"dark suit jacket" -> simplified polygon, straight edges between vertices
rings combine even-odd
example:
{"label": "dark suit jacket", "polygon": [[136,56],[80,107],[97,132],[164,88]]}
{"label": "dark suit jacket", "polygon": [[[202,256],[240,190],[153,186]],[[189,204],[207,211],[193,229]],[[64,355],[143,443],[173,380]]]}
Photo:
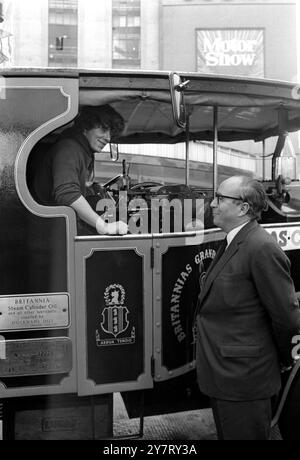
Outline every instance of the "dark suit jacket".
{"label": "dark suit jacket", "polygon": [[290,364],[290,337],[300,329],[300,315],[298,302],[295,296],[294,286],[290,274],[290,262],[273,237],[266,232],[255,220],[245,225],[235,237],[225,252],[219,259],[217,254],[207,273],[204,285],[199,296],[197,322],[197,356],[196,361],[199,387],[203,393],[215,398],[231,400],[247,400],[267,398],[277,393],[280,387],[280,364]]}

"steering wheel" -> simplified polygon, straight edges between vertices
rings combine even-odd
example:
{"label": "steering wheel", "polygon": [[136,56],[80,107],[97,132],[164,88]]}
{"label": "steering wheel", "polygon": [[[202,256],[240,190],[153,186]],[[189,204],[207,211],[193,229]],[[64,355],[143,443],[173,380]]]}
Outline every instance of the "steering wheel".
{"label": "steering wheel", "polygon": [[103,187],[107,189],[108,188],[118,181],[122,176],[123,175],[119,174],[117,175],[108,181],[104,184],[103,183]]}
{"label": "steering wheel", "polygon": [[150,182],[144,182],[136,184],[131,187],[130,186],[130,190],[135,191],[143,191],[152,187],[159,186],[163,186],[163,184],[156,182],[148,181]]}

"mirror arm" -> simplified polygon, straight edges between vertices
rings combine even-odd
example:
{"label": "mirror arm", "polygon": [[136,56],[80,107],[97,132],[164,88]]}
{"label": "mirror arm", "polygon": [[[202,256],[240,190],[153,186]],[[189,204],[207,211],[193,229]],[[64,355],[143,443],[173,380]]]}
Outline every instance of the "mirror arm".
{"label": "mirror arm", "polygon": [[112,152],[110,152],[110,157],[113,162],[117,162],[119,159],[119,151],[116,155],[116,157],[113,156]]}
{"label": "mirror arm", "polygon": [[175,87],[175,90],[179,92],[183,92],[187,87],[187,86],[190,82],[190,80],[187,80],[179,84]]}
{"label": "mirror arm", "polygon": [[[113,162],[117,162],[119,159],[119,148],[117,147],[115,158],[112,151],[112,143],[110,143],[110,157]],[[116,146],[118,145],[116,144],[115,144]]]}
{"label": "mirror arm", "polygon": [[188,187],[189,183],[189,176],[190,170],[189,172],[190,166],[190,141],[190,115],[189,111],[187,111],[186,122],[186,159],[185,178],[185,183]]}
{"label": "mirror arm", "polygon": [[275,180],[276,166],[276,161],[280,156],[285,144],[286,138],[288,134],[287,132],[281,132],[278,137],[278,138],[274,152],[272,158],[272,178],[273,182]]}

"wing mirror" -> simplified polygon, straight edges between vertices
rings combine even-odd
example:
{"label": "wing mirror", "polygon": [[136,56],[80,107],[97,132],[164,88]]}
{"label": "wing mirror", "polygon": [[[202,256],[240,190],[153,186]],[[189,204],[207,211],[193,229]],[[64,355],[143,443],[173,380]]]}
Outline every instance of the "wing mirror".
{"label": "wing mirror", "polygon": [[274,154],[272,160],[272,178],[273,180],[280,175],[284,178],[296,179],[296,156],[293,145],[292,141],[289,137],[287,131],[279,135]]}
{"label": "wing mirror", "polygon": [[171,95],[173,114],[175,120],[178,126],[185,129],[187,124],[186,115],[186,110],[184,96],[184,92],[190,80],[183,81],[180,76],[180,75],[175,72],[171,72],[169,78]]}

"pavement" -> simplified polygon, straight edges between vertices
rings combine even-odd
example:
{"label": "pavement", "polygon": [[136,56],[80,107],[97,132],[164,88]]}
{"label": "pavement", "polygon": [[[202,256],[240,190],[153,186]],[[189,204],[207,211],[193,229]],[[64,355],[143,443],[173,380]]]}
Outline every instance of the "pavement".
{"label": "pavement", "polygon": [[[181,440],[215,440],[217,439],[215,426],[211,409],[204,409],[153,416],[144,417],[143,436],[141,436],[140,418],[129,418],[127,411],[120,394],[115,392],[114,397],[114,422],[113,427],[114,435],[114,439],[125,439],[129,438],[145,440]],[[270,440],[282,440],[277,425],[272,430]]]}

